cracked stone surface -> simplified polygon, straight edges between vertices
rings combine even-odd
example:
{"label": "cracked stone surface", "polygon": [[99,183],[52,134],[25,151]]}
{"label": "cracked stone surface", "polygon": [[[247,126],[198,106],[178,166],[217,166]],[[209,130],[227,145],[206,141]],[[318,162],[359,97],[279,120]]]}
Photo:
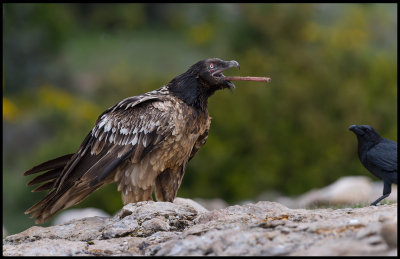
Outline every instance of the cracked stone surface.
{"label": "cracked stone surface", "polygon": [[25,256],[40,255],[50,256],[87,255],[97,256],[114,255],[237,255],[397,255],[397,204],[364,207],[364,208],[326,209],[290,209],[281,204],[275,202],[261,201],[254,204],[236,205],[221,209],[209,211],[193,200],[178,198],[173,203],[148,201],[125,205],[114,217],[90,217],[48,227],[34,226],[18,234],[11,235],[3,239],[3,255],[8,256],[21,255]]}

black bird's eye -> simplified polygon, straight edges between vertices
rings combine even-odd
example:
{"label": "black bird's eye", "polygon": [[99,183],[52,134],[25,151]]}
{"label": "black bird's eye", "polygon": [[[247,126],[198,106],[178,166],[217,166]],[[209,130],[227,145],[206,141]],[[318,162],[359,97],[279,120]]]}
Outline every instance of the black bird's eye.
{"label": "black bird's eye", "polygon": [[214,63],[210,63],[209,66],[209,68],[212,68],[210,69],[214,68]]}

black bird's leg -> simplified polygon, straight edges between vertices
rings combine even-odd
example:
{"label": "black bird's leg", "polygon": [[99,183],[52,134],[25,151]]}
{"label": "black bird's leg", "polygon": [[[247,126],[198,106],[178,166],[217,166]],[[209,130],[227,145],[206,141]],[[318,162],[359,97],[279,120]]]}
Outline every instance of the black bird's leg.
{"label": "black bird's leg", "polygon": [[383,195],[382,196],[372,203],[371,204],[370,206],[375,206],[379,203],[378,202],[385,198],[389,196],[391,192],[391,183],[384,181]]}

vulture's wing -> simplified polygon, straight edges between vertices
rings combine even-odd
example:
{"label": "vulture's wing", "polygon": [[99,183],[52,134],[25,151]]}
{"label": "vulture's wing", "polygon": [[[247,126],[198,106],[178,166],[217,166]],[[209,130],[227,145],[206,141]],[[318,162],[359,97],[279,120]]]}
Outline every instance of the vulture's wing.
{"label": "vulture's wing", "polygon": [[[87,136],[76,153],[46,162],[29,170],[25,174],[35,173],[46,170],[51,170],[33,179],[30,184],[52,180],[36,190],[42,190],[51,189],[50,193],[43,199],[28,209],[25,213],[32,213],[32,217],[37,217],[36,223],[42,223],[62,209],[75,205],[95,190],[105,184],[112,182],[115,169],[128,159],[132,163],[137,163],[156,146],[162,142],[173,130],[171,115],[162,109],[164,96],[158,90],[138,96],[126,98],[100,115],[94,128]],[[155,106],[156,102],[160,104]]]}

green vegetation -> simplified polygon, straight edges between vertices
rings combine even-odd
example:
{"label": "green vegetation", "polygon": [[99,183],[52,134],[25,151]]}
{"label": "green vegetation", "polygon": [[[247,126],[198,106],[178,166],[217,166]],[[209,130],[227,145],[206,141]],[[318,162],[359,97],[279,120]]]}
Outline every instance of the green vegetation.
{"label": "green vegetation", "polygon": [[[298,195],[311,189],[325,186],[345,175],[370,175],[358,160],[355,136],[346,129],[353,124],[370,124],[384,137],[397,140],[397,4],[3,4],[3,223],[10,234],[24,230],[34,223],[22,212],[43,197],[46,193],[31,193],[26,184],[33,177],[23,177],[22,173],[36,164],[64,154],[75,152],[101,112],[125,97],[136,95],[158,88],[199,60],[210,57],[238,60],[242,69],[227,71],[228,75],[267,76],[273,78],[269,85],[247,82],[237,82],[233,95],[229,91],[217,92],[209,101],[209,113],[213,118],[208,142],[189,163],[178,196],[182,197],[221,198],[232,204],[245,199],[252,199],[265,190],[275,190],[286,195]],[[114,184],[97,191],[77,207],[99,207],[113,214],[123,205]]]}

